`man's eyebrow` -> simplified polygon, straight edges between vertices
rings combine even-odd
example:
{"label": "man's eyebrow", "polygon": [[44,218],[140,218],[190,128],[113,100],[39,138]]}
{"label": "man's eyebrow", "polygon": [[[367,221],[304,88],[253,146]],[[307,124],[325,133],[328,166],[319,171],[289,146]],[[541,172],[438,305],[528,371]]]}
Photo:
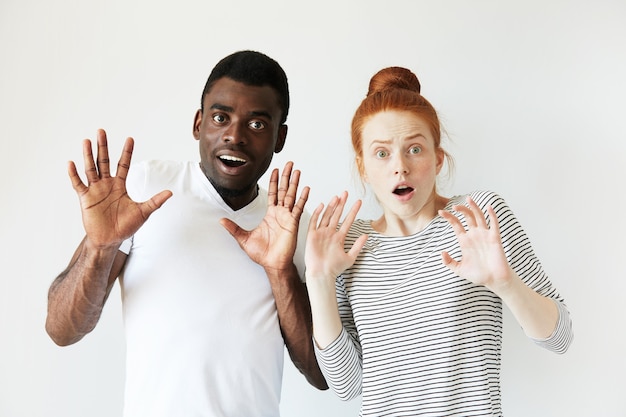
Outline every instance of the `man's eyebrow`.
{"label": "man's eyebrow", "polygon": [[209,108],[211,109],[218,110],[226,112],[233,112],[234,110],[232,107],[223,105],[218,103],[213,103]]}
{"label": "man's eyebrow", "polygon": [[257,117],[263,117],[268,119],[271,120],[273,119],[270,113],[269,113],[265,111],[253,111],[249,113],[250,116]]}
{"label": "man's eyebrow", "polygon": [[[218,103],[214,103],[208,108],[210,109],[222,111],[227,113],[231,113],[234,112],[234,108],[224,105]],[[263,117],[272,120],[272,117],[270,113],[266,111],[258,110],[256,111],[252,111],[247,114],[251,117]]]}

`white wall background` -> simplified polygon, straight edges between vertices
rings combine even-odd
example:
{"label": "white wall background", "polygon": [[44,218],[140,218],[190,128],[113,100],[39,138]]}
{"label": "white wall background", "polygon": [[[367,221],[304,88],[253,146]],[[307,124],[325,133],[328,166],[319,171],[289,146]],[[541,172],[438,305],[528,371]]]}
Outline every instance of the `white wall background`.
{"label": "white wall background", "polygon": [[[78,202],[66,174],[66,161],[75,160],[82,166],[81,141],[103,126],[108,131],[115,160],[126,135],[136,138],[135,160],[150,158],[197,159],[197,148],[190,132],[206,76],[217,60],[238,49],[259,49],[280,61],[289,76],[292,98],[287,147],[273,163],[278,167],[292,158],[312,189],[309,209],[347,188],[358,198],[352,171],[348,129],[352,113],[364,95],[370,75],[386,65],[411,67],[422,80],[423,93],[438,109],[452,139],[446,145],[458,161],[455,176],[441,188],[448,195],[483,188],[502,193],[521,220],[549,274],[567,300],[573,315],[576,339],[568,354],[560,357],[533,347],[507,313],[503,357],[503,405],[506,416],[626,416],[625,269],[624,265],[626,148],[626,2],[614,0],[439,1],[435,0],[339,1],[316,0],[308,5],[276,0],[235,2],[119,0],[72,1],[4,0],[0,1],[0,262],[0,417],[119,417],[122,404],[124,345],[118,287],[114,290],[97,329],[74,347],[58,348],[45,335],[46,293],[50,282],[65,266],[83,234]],[[282,416],[357,416],[359,402],[341,403],[330,391],[317,392],[288,364],[285,375]],[[377,212],[369,198],[363,216]]]}

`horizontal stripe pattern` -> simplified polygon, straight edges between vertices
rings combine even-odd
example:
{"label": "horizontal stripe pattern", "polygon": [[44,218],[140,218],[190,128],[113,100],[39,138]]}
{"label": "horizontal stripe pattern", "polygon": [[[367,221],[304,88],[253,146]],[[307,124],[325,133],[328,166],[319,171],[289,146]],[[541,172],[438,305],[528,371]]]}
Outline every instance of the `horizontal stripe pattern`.
{"label": "horizontal stripe pattern", "polygon": [[[369,234],[368,240],[353,266],[337,278],[336,286],[339,309],[344,328],[337,340],[323,350],[317,350],[318,358],[330,385],[340,398],[347,400],[362,396],[361,416],[501,416],[500,374],[502,335],[502,302],[493,292],[454,275],[441,261],[441,251],[447,251],[456,259],[462,257],[457,240],[449,223],[437,215],[425,230],[411,236],[391,237],[380,235],[371,228],[369,221],[356,220],[346,239],[347,250],[361,234]],[[572,341],[571,322],[564,301],[548,279],[523,230],[510,209],[501,197],[491,192],[475,192],[470,195],[486,214],[486,205],[491,205],[497,213],[505,253],[511,265],[525,283],[538,292],[553,299],[559,307],[559,325],[550,338],[533,342],[558,353],[564,352]],[[447,209],[456,204],[466,204],[464,195],[451,199]]]}

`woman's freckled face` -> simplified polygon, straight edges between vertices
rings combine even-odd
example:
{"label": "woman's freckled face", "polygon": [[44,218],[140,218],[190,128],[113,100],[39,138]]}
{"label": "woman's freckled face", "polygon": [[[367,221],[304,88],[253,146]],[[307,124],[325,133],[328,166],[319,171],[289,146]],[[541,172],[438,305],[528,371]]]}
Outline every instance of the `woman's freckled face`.
{"label": "woman's freckled face", "polygon": [[443,164],[443,151],[435,148],[435,141],[429,128],[422,118],[407,111],[384,111],[374,115],[364,124],[362,135],[362,145],[363,179],[370,185],[385,213],[403,218],[421,215],[424,207],[434,200],[436,178]]}

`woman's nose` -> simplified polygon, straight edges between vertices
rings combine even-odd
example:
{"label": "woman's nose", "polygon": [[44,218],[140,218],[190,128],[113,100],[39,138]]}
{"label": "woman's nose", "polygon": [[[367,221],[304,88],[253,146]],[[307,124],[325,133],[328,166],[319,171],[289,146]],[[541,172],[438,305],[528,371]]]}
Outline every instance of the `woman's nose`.
{"label": "woman's nose", "polygon": [[404,157],[400,156],[399,156],[395,158],[394,163],[394,174],[408,174],[409,170],[408,165]]}

